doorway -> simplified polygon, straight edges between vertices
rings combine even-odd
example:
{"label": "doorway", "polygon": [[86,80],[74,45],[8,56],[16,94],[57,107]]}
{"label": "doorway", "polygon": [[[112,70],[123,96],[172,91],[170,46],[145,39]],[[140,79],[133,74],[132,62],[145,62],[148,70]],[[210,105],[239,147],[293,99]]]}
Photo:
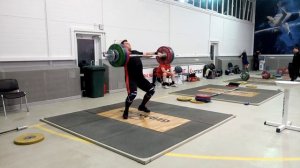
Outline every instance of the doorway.
{"label": "doorway", "polygon": [[81,88],[82,96],[85,96],[85,81],[83,67],[88,66],[92,66],[99,65],[99,59],[101,59],[100,54],[101,56],[101,36],[97,35],[87,34],[76,34],[77,60],[77,64],[80,69],[80,74]]}
{"label": "doorway", "polygon": [[99,35],[82,34],[78,34],[76,35],[77,49],[77,63],[79,67],[90,65],[99,65],[99,62],[101,50],[101,39]]}
{"label": "doorway", "polygon": [[216,65],[216,58],[218,55],[218,43],[214,42],[213,41],[210,45],[210,57],[211,61],[215,64],[213,65]]}

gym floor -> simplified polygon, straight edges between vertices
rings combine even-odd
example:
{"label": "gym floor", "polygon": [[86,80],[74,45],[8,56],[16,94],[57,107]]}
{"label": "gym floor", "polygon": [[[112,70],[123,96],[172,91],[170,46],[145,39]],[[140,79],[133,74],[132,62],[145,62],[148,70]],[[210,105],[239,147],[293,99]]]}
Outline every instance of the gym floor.
{"label": "gym floor", "polygon": [[[101,98],[85,98],[63,101],[47,104],[31,105],[29,113],[25,112],[24,106],[22,111],[9,111],[6,119],[1,110],[0,121],[0,132],[11,129],[24,125],[29,125],[28,129],[17,132],[11,132],[6,134],[0,135],[0,168],[30,167],[49,168],[70,167],[75,168],[90,167],[128,167],[132,168],[137,167],[149,167],[153,168],[170,167],[190,167],[215,168],[219,167],[226,168],[240,167],[247,168],[300,168],[300,132],[286,130],[281,133],[276,133],[274,127],[264,125],[264,120],[281,122],[283,103],[283,94],[280,95],[266,102],[259,106],[246,105],[219,101],[215,101],[205,104],[195,104],[183,102],[178,102],[175,95],[168,94],[169,92],[196,87],[208,84],[217,84],[226,85],[223,81],[240,77],[236,75],[234,76],[224,76],[216,79],[210,80],[203,79],[199,82],[184,83],[176,88],[165,89],[157,87],[155,96],[151,100],[194,108],[237,115],[236,117],[228,122],[189,142],[146,165],[142,165],[132,160],[76,137],[39,121],[42,118],[83,110],[120,102],[123,102],[126,96],[126,92],[107,94]],[[18,146],[13,144],[14,138],[26,132],[32,133],[36,132],[44,134],[45,140],[39,143],[25,146]],[[291,92],[289,111],[289,119],[296,125],[300,126],[299,100],[300,94],[300,90],[296,89]],[[278,90],[277,86],[257,85],[261,89],[269,89]],[[142,91],[138,91],[138,97],[142,98],[144,94]]]}

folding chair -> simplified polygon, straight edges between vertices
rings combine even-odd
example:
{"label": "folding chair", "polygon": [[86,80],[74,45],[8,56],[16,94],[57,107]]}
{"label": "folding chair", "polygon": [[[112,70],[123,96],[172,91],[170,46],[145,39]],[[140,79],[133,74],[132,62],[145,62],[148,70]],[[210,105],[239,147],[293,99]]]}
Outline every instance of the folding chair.
{"label": "folding chair", "polygon": [[5,99],[15,99],[20,98],[20,109],[22,109],[22,97],[26,98],[25,99],[26,106],[27,110],[28,113],[29,111],[29,109],[27,104],[27,100],[26,93],[22,91],[19,90],[19,88],[18,83],[16,79],[0,79],[0,94],[2,101],[4,114],[6,117],[6,112]]}

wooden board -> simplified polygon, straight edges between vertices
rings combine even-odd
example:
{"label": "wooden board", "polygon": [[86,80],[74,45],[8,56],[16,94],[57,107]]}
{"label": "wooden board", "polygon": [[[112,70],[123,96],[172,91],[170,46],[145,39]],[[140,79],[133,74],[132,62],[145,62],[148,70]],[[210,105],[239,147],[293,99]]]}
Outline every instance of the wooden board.
{"label": "wooden board", "polygon": [[241,91],[231,91],[233,92],[228,92],[223,94],[236,96],[247,97],[254,97],[258,95],[260,93],[255,92]]}
{"label": "wooden board", "polygon": [[135,108],[130,108],[129,113],[129,118],[126,120],[122,118],[124,108],[119,108],[108,111],[99,113],[98,114],[98,115],[112,119],[142,127],[160,132],[165,132],[172,129],[184,124],[188,122],[190,122],[190,120],[172,116],[162,114],[155,112],[151,112],[149,116],[148,117],[144,117],[140,116],[140,112]]}
{"label": "wooden board", "polygon": [[227,89],[213,88],[205,88],[197,91],[211,93],[216,94],[225,92],[231,89]]}
{"label": "wooden board", "polygon": [[[210,93],[217,94],[221,93],[228,95],[238,96],[245,97],[254,97],[258,95],[260,93],[255,92],[241,91],[238,90],[230,91],[232,89],[228,89],[212,88],[207,88],[203,89],[197,91]],[[227,93],[222,93],[224,92],[225,92]],[[227,91],[229,92],[226,92]]]}

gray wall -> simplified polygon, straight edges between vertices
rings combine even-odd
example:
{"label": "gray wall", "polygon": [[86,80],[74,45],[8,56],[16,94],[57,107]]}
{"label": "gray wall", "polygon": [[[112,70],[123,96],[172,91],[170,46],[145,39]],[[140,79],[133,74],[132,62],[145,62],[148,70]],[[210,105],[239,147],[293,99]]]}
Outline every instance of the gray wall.
{"label": "gray wall", "polygon": [[[279,68],[286,67],[288,67],[288,65],[291,61],[292,63],[293,56],[265,56],[265,69],[271,71],[275,71]],[[260,58],[263,59],[263,56]]]}
{"label": "gray wall", "polygon": [[[117,67],[113,67],[105,60],[103,60],[103,63],[106,69],[105,74],[105,84],[106,82],[109,90],[109,92],[114,92],[122,90],[125,90],[124,70],[124,67],[120,67],[116,68]],[[207,64],[213,62],[207,57],[178,57],[172,62],[172,66],[182,65],[201,64]],[[158,64],[156,60],[154,59],[142,59],[143,64],[144,68],[153,68],[158,66]]]}
{"label": "gray wall", "polygon": [[[218,57],[216,62],[216,67],[223,70],[224,72],[227,68],[228,70],[228,63],[230,62],[234,65],[232,66],[239,65],[239,66],[242,71],[243,66],[242,63],[242,59],[238,56],[221,56],[223,57]],[[253,62],[252,56],[248,56],[249,68],[251,71]]]}
{"label": "gray wall", "polygon": [[[79,69],[74,61],[30,61],[18,62],[0,62],[0,79],[10,78],[14,78],[18,80],[21,89],[27,92],[29,102],[35,102],[72,97],[81,95]],[[117,68],[112,66],[105,60],[102,61],[105,68],[105,83],[109,92],[113,92],[125,90],[124,73],[124,68],[122,67]],[[292,61],[292,56],[288,56],[274,57],[266,56],[265,59],[266,60],[265,67],[267,70],[274,71],[280,67],[287,67],[288,63]],[[198,64],[208,64],[212,62],[208,57],[188,57],[186,58],[178,57],[172,62],[172,66]],[[236,56],[223,56],[221,57],[217,57],[216,64],[216,68],[221,68],[223,71],[227,69],[228,62],[232,62],[235,65],[243,66],[240,58]],[[143,59],[143,64],[145,68],[149,68],[157,66],[158,64],[155,59]],[[251,68],[252,62],[252,56],[249,56],[248,58]]]}
{"label": "gray wall", "polygon": [[17,79],[19,84],[20,90],[27,92],[28,102],[36,102],[56,99],[72,97],[81,95],[80,85],[79,70],[74,61],[56,61],[52,62],[46,61],[42,61],[38,62],[0,62],[0,79],[11,79],[9,78]]}

